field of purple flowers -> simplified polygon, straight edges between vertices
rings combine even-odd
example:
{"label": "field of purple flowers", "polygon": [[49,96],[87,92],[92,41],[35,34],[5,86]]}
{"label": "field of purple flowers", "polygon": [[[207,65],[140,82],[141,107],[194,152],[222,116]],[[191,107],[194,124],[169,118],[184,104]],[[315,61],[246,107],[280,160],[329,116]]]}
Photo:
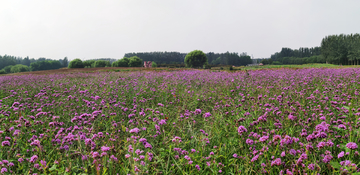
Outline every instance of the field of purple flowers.
{"label": "field of purple flowers", "polygon": [[0,174],[236,174],[357,174],[360,160],[358,144],[360,139],[359,128],[360,102],[360,69],[354,68],[343,69],[297,69],[263,70],[244,72],[215,72],[194,70],[167,72],[80,73],[56,75],[40,75],[0,76]]}

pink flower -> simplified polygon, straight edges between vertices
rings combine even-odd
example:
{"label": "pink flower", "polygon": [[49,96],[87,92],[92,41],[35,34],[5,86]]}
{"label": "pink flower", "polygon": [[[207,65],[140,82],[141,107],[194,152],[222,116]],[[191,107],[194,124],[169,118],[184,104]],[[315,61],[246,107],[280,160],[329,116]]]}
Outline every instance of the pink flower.
{"label": "pink flower", "polygon": [[105,152],[110,150],[110,147],[102,146],[101,149],[104,153]]}
{"label": "pink flower", "polygon": [[137,128],[134,128],[129,131],[131,133],[137,133],[141,130]]}
{"label": "pink flower", "polygon": [[350,149],[357,149],[358,148],[357,144],[353,142],[350,142],[346,144],[346,147]]}
{"label": "pink flower", "polygon": [[247,132],[247,129],[243,126],[241,125],[240,127],[239,125],[238,132],[240,135],[244,132]]}

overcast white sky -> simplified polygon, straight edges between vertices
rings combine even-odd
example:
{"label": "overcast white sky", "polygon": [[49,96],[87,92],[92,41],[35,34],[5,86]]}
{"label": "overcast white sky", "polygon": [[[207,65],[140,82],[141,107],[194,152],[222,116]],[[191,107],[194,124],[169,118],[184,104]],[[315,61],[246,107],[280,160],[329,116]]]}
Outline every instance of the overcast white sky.
{"label": "overcast white sky", "polygon": [[126,52],[136,52],[167,51],[189,52],[198,49],[208,52],[246,52],[256,58],[270,57],[273,53],[280,51],[283,46],[292,48],[320,46],[321,40],[325,35],[360,33],[360,0],[30,0],[0,0],[0,55],[10,55],[34,58],[44,57],[55,59],[61,59],[66,56],[70,59],[79,58],[83,59],[102,58],[122,58]]}

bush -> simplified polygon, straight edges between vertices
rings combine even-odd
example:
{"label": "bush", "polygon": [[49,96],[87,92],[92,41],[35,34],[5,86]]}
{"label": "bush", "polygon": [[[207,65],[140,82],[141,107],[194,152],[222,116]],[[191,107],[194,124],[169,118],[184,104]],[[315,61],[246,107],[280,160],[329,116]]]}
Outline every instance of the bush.
{"label": "bush", "polygon": [[11,69],[13,66],[14,65],[10,65],[5,67],[1,70],[3,70],[7,73],[11,73]]}
{"label": "bush", "polygon": [[110,61],[101,60],[97,60],[94,64],[94,67],[110,67],[111,65],[110,66]]}
{"label": "bush", "polygon": [[95,66],[94,63],[97,61],[95,60],[87,60],[83,62],[84,67],[87,68],[91,68]]}
{"label": "bush", "polygon": [[186,55],[185,59],[185,63],[187,67],[196,68],[202,67],[208,60],[204,52],[203,52],[199,50],[194,50]]}
{"label": "bush", "polygon": [[143,60],[136,56],[132,56],[134,57],[130,57],[129,60],[129,65],[128,63],[129,67],[142,67],[143,65]]}
{"label": "bush", "polygon": [[229,69],[230,71],[234,70],[232,66],[230,66]]}
{"label": "bush", "polygon": [[1,69],[0,72],[0,74],[6,74],[5,70],[3,69]]}
{"label": "bush", "polygon": [[211,66],[210,65],[206,63],[206,64],[203,65],[203,68],[206,69],[211,69]]}
{"label": "bush", "polygon": [[29,71],[29,67],[25,65],[19,64],[16,65],[11,67],[10,72],[12,73],[25,72]]}
{"label": "bush", "polygon": [[43,60],[45,61],[41,61],[35,62],[30,64],[30,70],[33,71],[45,70],[58,69],[62,67],[62,65],[59,61],[51,60]]}
{"label": "bush", "polygon": [[112,67],[129,67],[129,58],[125,57],[112,63]]}
{"label": "bush", "polygon": [[282,63],[278,61],[273,61],[272,64],[275,65],[282,65]]}
{"label": "bush", "polygon": [[84,66],[83,62],[79,59],[78,58],[73,60],[69,63],[69,68],[84,68]]}
{"label": "bush", "polygon": [[152,67],[157,67],[157,64],[154,62],[152,62]]}

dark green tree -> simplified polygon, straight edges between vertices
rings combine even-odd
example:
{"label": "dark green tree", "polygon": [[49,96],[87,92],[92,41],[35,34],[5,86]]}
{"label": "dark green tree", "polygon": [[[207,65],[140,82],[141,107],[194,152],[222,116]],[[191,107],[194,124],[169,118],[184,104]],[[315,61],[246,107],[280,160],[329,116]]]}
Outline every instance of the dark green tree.
{"label": "dark green tree", "polygon": [[125,57],[112,63],[112,67],[129,67],[129,58]]}
{"label": "dark green tree", "polygon": [[136,56],[132,56],[134,57],[130,57],[129,60],[128,66],[131,67],[142,67],[143,65],[143,60]]}
{"label": "dark green tree", "polygon": [[70,62],[68,67],[71,68],[84,68],[84,64],[83,64],[82,60],[77,58],[78,59],[75,59],[71,61]]}
{"label": "dark green tree", "polygon": [[204,64],[207,63],[208,60],[205,54],[205,53],[200,50],[195,50],[187,54],[184,61],[187,67],[197,68],[202,67],[203,67]]}
{"label": "dark green tree", "polygon": [[68,58],[66,57],[65,56],[62,62],[62,66],[64,67],[68,67]]}
{"label": "dark green tree", "polygon": [[110,67],[111,66],[109,61],[102,60],[98,60],[94,63],[94,67]]}

